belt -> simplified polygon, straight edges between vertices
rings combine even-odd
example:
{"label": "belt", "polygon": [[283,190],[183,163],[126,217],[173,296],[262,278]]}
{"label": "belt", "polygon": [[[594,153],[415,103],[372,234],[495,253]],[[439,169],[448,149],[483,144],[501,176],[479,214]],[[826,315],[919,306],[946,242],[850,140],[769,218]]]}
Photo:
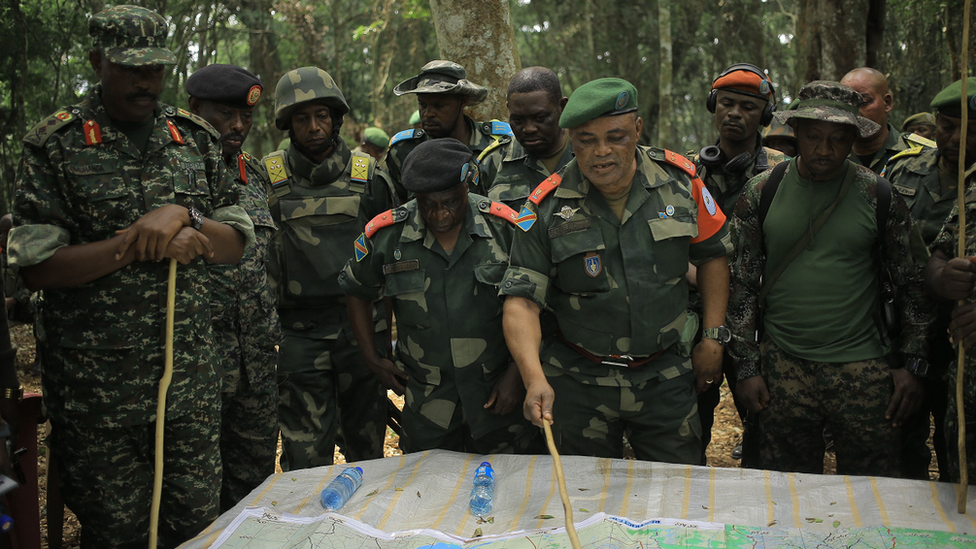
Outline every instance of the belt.
{"label": "belt", "polygon": [[633,369],[640,367],[656,358],[664,352],[663,350],[647,357],[633,357],[629,355],[609,355],[605,357],[601,357],[594,354],[579,346],[574,344],[565,338],[561,331],[558,331],[556,336],[570,348],[591,361],[597,364],[619,367],[625,367]]}

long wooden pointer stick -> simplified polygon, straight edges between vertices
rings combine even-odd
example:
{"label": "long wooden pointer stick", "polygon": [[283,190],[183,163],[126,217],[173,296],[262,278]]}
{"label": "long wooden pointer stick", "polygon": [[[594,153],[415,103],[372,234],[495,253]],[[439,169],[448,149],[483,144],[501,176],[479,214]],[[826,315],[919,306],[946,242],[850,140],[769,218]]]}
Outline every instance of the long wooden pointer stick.
{"label": "long wooden pointer stick", "polygon": [[557,477],[559,490],[564,510],[566,530],[574,549],[581,549],[581,545],[574,525],[571,504],[569,498],[561,463],[560,457],[555,446],[549,422],[543,419],[543,425],[549,451],[552,456]]}
{"label": "long wooden pointer stick", "polygon": [[[966,514],[968,490],[968,468],[966,450],[966,425],[964,405],[964,374],[965,350],[963,342],[958,341],[958,360],[956,380],[956,397],[958,417],[958,442],[960,482],[956,489],[958,514]],[[961,55],[961,102],[962,106],[961,131],[964,141],[968,128],[968,61],[971,0],[965,0]],[[957,207],[959,218],[958,245],[957,257],[966,257],[966,239],[965,200],[966,146],[961,146],[959,150],[957,187],[958,197]]]}
{"label": "long wooden pointer stick", "polygon": [[173,349],[175,302],[175,290],[177,263],[176,259],[171,259],[169,269],[167,301],[164,372],[159,384],[156,419],[154,480],[151,507],[149,545],[149,549],[156,549],[161,498],[164,448],[164,431],[167,393],[172,378],[173,366]]}

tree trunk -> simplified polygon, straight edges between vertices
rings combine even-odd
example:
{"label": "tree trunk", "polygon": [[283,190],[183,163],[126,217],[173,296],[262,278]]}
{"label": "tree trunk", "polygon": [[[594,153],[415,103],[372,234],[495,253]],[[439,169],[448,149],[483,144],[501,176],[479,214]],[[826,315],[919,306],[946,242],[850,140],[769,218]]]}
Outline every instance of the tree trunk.
{"label": "tree trunk", "polygon": [[477,120],[496,118],[507,119],[506,92],[509,80],[521,67],[512,25],[508,2],[503,0],[486,1],[482,0],[430,0],[441,58],[452,60],[464,66],[469,80],[490,90],[486,101],[470,109],[470,115]]}
{"label": "tree trunk", "polygon": [[284,135],[274,126],[274,92],[278,80],[283,73],[278,48],[279,38],[273,31],[273,22],[271,11],[274,3],[270,0],[243,0],[240,13],[241,19],[249,31],[249,69],[261,80],[264,89],[261,98],[256,106],[256,120],[262,120],[264,124],[255,124],[248,142],[248,151],[258,156],[262,156],[272,151]]}
{"label": "tree trunk", "polygon": [[672,116],[671,101],[673,75],[672,56],[671,21],[671,5],[670,0],[658,0],[658,20],[660,53],[659,103],[658,130],[657,145],[661,147],[670,148],[672,133],[671,123]]}
{"label": "tree trunk", "polygon": [[851,69],[864,66],[866,62],[867,42],[864,36],[868,17],[869,0],[801,0],[797,24],[796,35],[798,39],[799,54],[797,60],[796,74],[800,76],[803,83],[815,80],[838,80]]}
{"label": "tree trunk", "polygon": [[380,0],[377,5],[374,19],[383,22],[372,37],[371,50],[373,54],[373,61],[371,71],[371,92],[370,97],[373,119],[371,124],[384,129],[388,125],[387,116],[389,106],[386,89],[397,44],[398,25],[396,21],[391,21],[395,10],[401,6],[401,0]]}
{"label": "tree trunk", "polygon": [[865,65],[879,70],[884,71],[880,63],[884,45],[883,38],[885,26],[886,6],[886,0],[869,0],[869,4],[866,29],[866,52]]}

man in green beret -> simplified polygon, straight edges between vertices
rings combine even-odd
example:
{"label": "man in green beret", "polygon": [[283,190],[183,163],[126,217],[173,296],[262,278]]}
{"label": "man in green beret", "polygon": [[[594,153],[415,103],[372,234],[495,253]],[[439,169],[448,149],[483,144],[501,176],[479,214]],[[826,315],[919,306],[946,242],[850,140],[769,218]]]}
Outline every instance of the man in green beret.
{"label": "man in green beret", "polygon": [[[837,82],[813,81],[800,89],[797,109],[774,114],[781,121],[792,125],[798,138],[799,156],[750,180],[734,212],[735,250],[728,318],[733,337],[730,353],[737,364],[739,396],[759,422],[759,468],[820,474],[823,468],[825,426],[834,434],[838,474],[899,476],[899,428],[921,401],[920,374],[927,368],[925,332],[931,320],[920,276],[926,253],[909,211],[898,195],[888,191],[887,206],[878,198],[885,181],[848,158],[857,136],[873,136],[880,126],[858,113],[864,99],[856,90]],[[895,288],[896,308],[903,328],[898,341],[892,341],[878,306],[882,271],[887,271]]]}
{"label": "man in green beret", "polygon": [[[560,126],[569,130],[576,157],[559,172],[544,180],[531,194],[519,213],[510,264],[499,292],[506,297],[503,319],[507,344],[517,362],[527,390],[522,412],[536,425],[551,422],[558,450],[568,454],[621,458],[625,433],[639,459],[692,464],[700,463],[700,427],[695,393],[720,380],[722,353],[730,334],[723,324],[728,293],[728,269],[726,257],[731,248],[723,213],[695,173],[693,162],[670,151],[637,145],[643,122],[638,113],[637,91],[631,83],[618,78],[603,78],[581,85],[571,96],[560,118]],[[704,340],[692,349],[699,318],[687,311],[688,285],[685,276],[689,261],[696,266],[703,303]],[[538,318],[543,310],[554,313],[559,331],[543,339]]]}
{"label": "man in green beret", "polygon": [[[958,434],[956,383],[957,359],[952,343],[963,343],[968,349],[973,342],[976,331],[976,306],[973,302],[973,283],[976,278],[975,247],[976,229],[973,224],[976,214],[972,207],[973,185],[976,181],[976,77],[967,79],[966,110],[962,108],[962,80],[956,81],[937,95],[930,104],[936,111],[936,140],[939,146],[937,151],[905,160],[892,168],[892,177],[898,177],[898,191],[910,180],[917,192],[919,201],[932,199],[934,190],[938,190],[939,201],[929,211],[930,225],[935,225],[935,211],[940,205],[951,213],[930,246],[932,253],[926,268],[926,280],[932,293],[941,299],[937,329],[932,331],[932,337],[944,351],[935,381],[940,380],[943,371],[948,383],[931,383],[931,410],[936,417],[944,404],[944,462],[939,463],[942,481],[958,482],[960,475],[957,446]],[[957,257],[959,218],[955,201],[959,166],[964,151],[965,155],[966,215],[966,257]],[[973,354],[969,348],[964,375],[964,401],[968,424],[972,422],[976,408],[976,371],[973,366]],[[970,483],[976,482],[976,468],[970,459],[969,469]],[[971,439],[967,438],[967,451],[971,456],[976,449]],[[966,135],[962,135],[962,123],[965,116],[968,122]],[[923,178],[914,175],[915,171],[930,174]],[[949,342],[944,341],[947,327],[950,334]],[[955,306],[957,300],[964,300],[966,304]],[[936,436],[942,431],[937,423]],[[970,424],[967,432],[973,432]]]}
{"label": "man in green beret", "polygon": [[[339,132],[349,107],[342,92],[327,71],[314,67],[304,67],[284,73],[275,90],[275,124],[279,130],[287,130],[291,141],[287,149],[271,153],[262,161],[270,177],[269,207],[277,226],[269,269],[284,334],[278,357],[279,422],[282,441],[281,468],[287,470],[333,464],[336,441],[348,462],[382,458],[386,429],[387,398],[384,386],[364,367],[346,312],[345,295],[336,278],[354,252],[352,243],[365,223],[359,212],[370,211],[371,189],[379,188],[388,194],[389,179],[368,154],[351,152]],[[375,312],[373,327],[380,347],[389,347],[388,320],[379,306]]]}
{"label": "man in green beret", "polygon": [[44,306],[37,319],[44,360],[42,380],[46,413],[52,424],[51,442],[65,502],[81,522],[81,544],[86,547],[147,547],[154,478],[154,440],[159,384],[164,372],[166,281],[171,258],[177,261],[172,382],[166,400],[161,501],[158,546],[174,547],[196,534],[218,516],[221,467],[218,445],[220,418],[220,370],[211,319],[209,265],[216,263],[236,264],[254,239],[253,224],[239,202],[237,189],[221,156],[220,135],[200,117],[158,102],[167,65],[176,64],[176,57],[166,46],[167,20],[142,7],[119,5],[98,12],[88,22],[93,45],[88,58],[98,81],[81,103],[58,111],[26,133],[14,204],[16,225],[9,235],[10,263],[19,269],[29,290],[44,290]]}
{"label": "man in green beret", "polygon": [[368,127],[363,132],[363,137],[357,150],[364,152],[380,162],[386,153],[390,139],[389,135],[381,129],[376,127]]}
{"label": "man in green beret", "polygon": [[[481,454],[526,453],[541,450],[538,431],[522,417],[521,404],[524,392],[518,370],[505,345],[502,329],[502,302],[496,290],[506,269],[516,214],[508,206],[469,192],[471,181],[481,176],[475,158],[464,144],[450,137],[422,142],[405,161],[403,186],[417,198],[373,218],[356,243],[356,257],[348,262],[338,281],[347,293],[350,316],[365,363],[392,390],[405,396],[400,447],[406,453],[440,449]],[[391,297],[399,333],[395,360],[377,355],[370,322],[372,302],[382,296]]]}
{"label": "man in green beret", "polygon": [[909,117],[903,122],[902,129],[902,133],[913,133],[918,136],[922,137],[926,139],[933,140],[935,136],[936,126],[936,120],[934,115],[929,112],[920,112]]}
{"label": "man in green beret", "polygon": [[273,291],[267,276],[270,242],[276,228],[268,207],[267,190],[270,186],[264,169],[258,160],[241,149],[253,125],[253,110],[262,96],[263,86],[256,76],[242,67],[225,64],[213,64],[198,70],[189,77],[185,85],[190,111],[208,121],[221,135],[223,161],[237,184],[241,203],[255,226],[255,241],[247,247],[240,264],[214,267],[210,271],[212,281],[211,304],[218,351],[223,372],[220,445],[223,474],[220,506],[221,512],[228,510],[274,473],[279,430],[277,420],[278,397],[276,379],[277,347],[281,342],[282,334]]}

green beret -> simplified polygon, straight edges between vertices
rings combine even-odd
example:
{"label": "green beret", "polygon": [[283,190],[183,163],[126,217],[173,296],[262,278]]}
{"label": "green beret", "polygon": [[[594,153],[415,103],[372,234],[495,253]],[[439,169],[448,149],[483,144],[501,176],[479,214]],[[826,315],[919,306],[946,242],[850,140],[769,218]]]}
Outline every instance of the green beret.
{"label": "green beret", "polygon": [[476,161],[470,149],[458,140],[451,138],[439,138],[425,141],[408,154],[403,165],[402,184],[407,191],[420,194],[441,192],[453,189],[470,178],[477,178],[478,170]]}
{"label": "green beret", "polygon": [[[962,80],[958,80],[947,87],[937,94],[930,104],[932,108],[937,110],[941,114],[956,118],[961,118]],[[976,116],[976,76],[967,78],[968,116],[972,117]]]}
{"label": "green beret", "polygon": [[369,127],[364,130],[363,135],[364,139],[369,143],[384,149],[389,145],[390,138],[388,134],[380,128],[374,127]]}
{"label": "green beret", "polygon": [[613,116],[638,111],[637,90],[632,84],[625,80],[618,78],[603,78],[588,82],[582,85],[573,92],[566,105],[559,120],[560,128],[572,128],[598,117]]}
{"label": "green beret", "polygon": [[419,109],[414,111],[409,120],[409,125],[419,124],[421,121],[419,110]]}
{"label": "green beret", "polygon": [[907,128],[913,125],[923,125],[936,126],[935,116],[928,112],[920,112],[922,113],[917,113],[905,119],[902,125],[902,131],[908,131]]}

